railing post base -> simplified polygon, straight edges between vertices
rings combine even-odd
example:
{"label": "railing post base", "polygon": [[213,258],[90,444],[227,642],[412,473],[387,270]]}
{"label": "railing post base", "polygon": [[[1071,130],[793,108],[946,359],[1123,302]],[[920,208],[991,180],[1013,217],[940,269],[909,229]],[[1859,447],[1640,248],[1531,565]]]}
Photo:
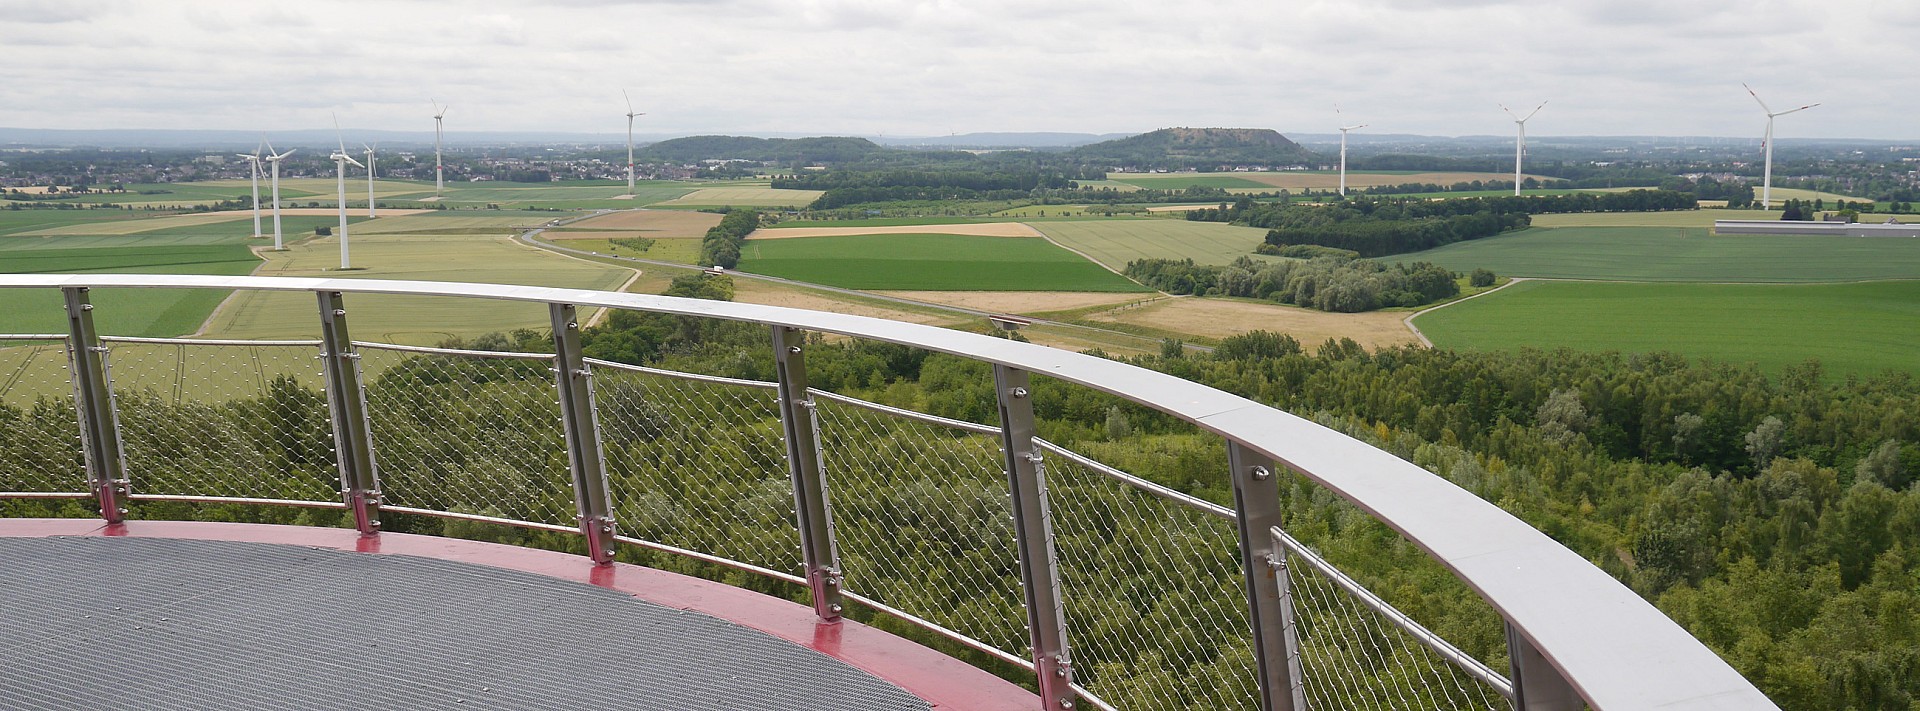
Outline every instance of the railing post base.
{"label": "railing post base", "polygon": [[102,518],[109,524],[120,524],[128,512],[126,505],[131,492],[106,360],[107,349],[102,345],[93,320],[89,289],[85,287],[62,288],[69,325],[68,350],[70,371],[89,487],[99,506]]}
{"label": "railing post base", "polygon": [[359,365],[359,355],[355,352],[347,325],[347,316],[342,292],[319,291],[317,295],[322,327],[322,360],[342,496],[352,513],[357,530],[363,535],[377,534],[381,527],[380,514],[381,494],[373,450],[371,429]]}
{"label": "railing post base", "polygon": [[804,331],[774,325],[771,329],[778,386],[777,395],[789,472],[795,498],[796,522],[801,540],[803,564],[816,615],[824,622],[838,622],[843,612],[841,581],[827,483],[820,454],[815,405],[810,395],[805,362]]}
{"label": "railing post base", "polygon": [[552,303],[550,309],[555,355],[555,376],[580,529],[587,542],[589,557],[598,565],[612,565],[616,551],[616,523],[612,515],[611,500],[592,389],[591,371],[582,354],[576,307],[572,304]]}

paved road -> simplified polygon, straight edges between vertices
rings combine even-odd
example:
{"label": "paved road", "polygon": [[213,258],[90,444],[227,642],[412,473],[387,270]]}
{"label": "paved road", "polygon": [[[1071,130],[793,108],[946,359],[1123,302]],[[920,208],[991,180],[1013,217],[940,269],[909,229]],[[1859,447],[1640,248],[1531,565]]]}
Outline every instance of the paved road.
{"label": "paved road", "polygon": [[[1002,314],[956,306],[831,286],[733,270],[727,270],[729,275],[864,298],[878,300],[984,318]],[[551,222],[547,225],[531,229],[519,235],[518,239],[532,247],[567,254],[681,269],[699,269],[686,264],[606,254],[567,247],[535,238],[547,229],[602,215],[617,210],[602,210],[587,215]],[[1142,344],[1150,349],[1158,347],[1159,339],[1078,324],[1038,319],[1033,319],[1034,324],[1077,331],[1105,338],[1120,339],[1125,342]],[[1188,344],[1189,349],[1210,353],[1213,348]]]}

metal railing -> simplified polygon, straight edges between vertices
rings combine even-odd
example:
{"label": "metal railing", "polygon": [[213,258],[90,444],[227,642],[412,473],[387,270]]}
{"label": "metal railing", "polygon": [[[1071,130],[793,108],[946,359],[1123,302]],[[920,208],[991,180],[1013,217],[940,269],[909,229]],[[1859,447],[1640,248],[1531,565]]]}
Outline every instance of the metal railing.
{"label": "metal railing", "polygon": [[[666,552],[808,587],[817,616],[831,623],[855,602],[1032,673],[1044,708],[1455,709],[1685,709],[1774,708],[1747,680],[1638,596],[1533,528],[1431,473],[1333,430],[1215,389],[1105,359],[972,334],[862,317],[753,305],[550,288],[395,281],[235,277],[4,275],[0,287],[60,289],[69,333],[0,336],[0,498],[92,499],[111,523],[148,501],[230,502],[343,509],[364,535],[378,535],[386,511],[578,534],[595,562],[610,562],[621,545]],[[1282,480],[1336,497],[1397,532],[1484,600],[1504,626],[1505,674],[1428,629],[1285,531]],[[1232,507],[1183,492],[1037,437],[1033,374],[1102,392],[1160,411],[1222,441],[1217,467],[1234,492]],[[993,367],[995,424],[968,422],[866,401],[808,386],[809,333],[888,341],[983,362]],[[90,288],[222,288],[313,292],[317,299],[316,340],[234,341],[101,337],[93,321]],[[769,383],[616,364],[583,356],[577,309],[599,307],[766,324],[777,376]],[[355,342],[348,331],[349,294],[463,296],[548,304],[552,319],[553,353],[509,353]]]}

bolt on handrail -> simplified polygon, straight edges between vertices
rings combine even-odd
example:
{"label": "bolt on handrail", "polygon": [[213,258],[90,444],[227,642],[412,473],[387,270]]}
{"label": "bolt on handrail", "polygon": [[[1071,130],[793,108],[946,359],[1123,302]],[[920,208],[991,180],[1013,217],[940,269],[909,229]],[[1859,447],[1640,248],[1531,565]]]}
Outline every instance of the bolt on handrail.
{"label": "bolt on handrail", "polygon": [[[90,475],[109,518],[116,517],[128,491],[103,364],[86,355],[100,350],[85,297],[90,288],[194,288],[304,291],[319,295],[326,315],[328,299],[351,293],[454,296],[549,304],[552,308],[602,307],[760,323],[791,332],[824,332],[907,345],[992,364],[1002,385],[1002,433],[1012,485],[1035,499],[1019,520],[1034,655],[1051,708],[1073,707],[1068,641],[1052,632],[1058,612],[1044,591],[1055,560],[1047,531],[1044,472],[1038,461],[1045,448],[1023,432],[1021,407],[1006,408],[1031,373],[1078,384],[1155,409],[1226,438],[1233,463],[1239,528],[1266,709],[1302,709],[1289,608],[1262,558],[1287,549],[1268,534],[1279,521],[1269,502],[1274,467],[1284,467],[1339,495],[1406,537],[1455,574],[1507,620],[1516,707],[1531,709],[1631,709],[1774,708],[1750,683],[1656,609],[1594,566],[1518,519],[1423,469],[1321,425],[1209,387],[1117,362],[1039,346],[908,323],[779,307],[558,288],[378,280],[150,275],[3,275],[0,288],[57,288],[67,294],[76,388]],[[343,461],[342,490],[371,497],[353,508],[366,512],[379,503],[377,483],[351,477]],[[601,523],[582,507],[581,532],[592,537]],[[587,458],[572,452],[576,483]],[[335,395],[334,409],[352,409],[352,400]],[[337,345],[329,354],[343,362],[351,354]],[[342,333],[330,343],[352,347]],[[1022,462],[1034,465],[1032,474],[1021,474]],[[363,531],[377,526],[362,515]]]}

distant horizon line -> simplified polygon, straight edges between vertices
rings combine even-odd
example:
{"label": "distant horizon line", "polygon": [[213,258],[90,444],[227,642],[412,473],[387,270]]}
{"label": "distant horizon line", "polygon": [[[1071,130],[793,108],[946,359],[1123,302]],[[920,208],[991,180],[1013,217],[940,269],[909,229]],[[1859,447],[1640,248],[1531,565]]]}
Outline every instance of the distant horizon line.
{"label": "distant horizon line", "polygon": [[[634,134],[634,140],[654,142],[700,136],[767,138],[858,138],[894,142],[925,141],[944,142],[967,137],[1032,136],[1089,138],[1098,141],[1141,135],[1169,126],[1135,132],[1035,131],[1002,130],[939,134],[901,134],[846,132],[752,131],[663,131]],[[130,134],[196,135],[219,138],[223,142],[247,141],[259,136],[315,134],[330,138],[337,132],[331,127],[265,130],[220,128],[48,128],[0,126],[0,145],[14,144],[31,145],[5,134],[16,133],[70,136]],[[515,135],[532,140],[590,140],[596,142],[625,142],[626,134],[618,131],[600,132],[532,129],[449,129],[444,136],[480,136],[490,140],[504,140]],[[1688,134],[1530,134],[1530,141],[1557,139],[1603,140],[1647,140],[1760,142],[1762,137]],[[1356,132],[1350,138],[1360,142],[1418,139],[1443,140],[1512,140],[1511,135],[1486,133],[1449,135],[1443,134]],[[1920,138],[1892,138],[1789,136],[1781,141],[1883,144],[1920,143]],[[340,133],[347,134],[416,137],[431,142],[434,132],[430,129],[340,128]],[[1321,137],[1338,141],[1338,130],[1291,132],[1270,128],[1283,136]],[[1198,126],[1194,128],[1257,128],[1261,127]]]}

